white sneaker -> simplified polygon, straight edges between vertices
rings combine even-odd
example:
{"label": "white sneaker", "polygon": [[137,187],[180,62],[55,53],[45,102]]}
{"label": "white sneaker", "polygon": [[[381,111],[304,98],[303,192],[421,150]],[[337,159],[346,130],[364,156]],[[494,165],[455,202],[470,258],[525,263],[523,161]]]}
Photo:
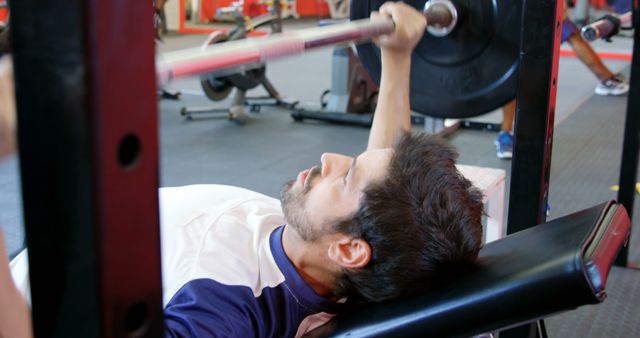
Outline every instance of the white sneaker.
{"label": "white sneaker", "polygon": [[611,95],[616,96],[626,94],[629,90],[629,85],[627,81],[621,75],[615,75],[611,78],[603,81],[598,84],[595,89],[595,94],[600,95]]}

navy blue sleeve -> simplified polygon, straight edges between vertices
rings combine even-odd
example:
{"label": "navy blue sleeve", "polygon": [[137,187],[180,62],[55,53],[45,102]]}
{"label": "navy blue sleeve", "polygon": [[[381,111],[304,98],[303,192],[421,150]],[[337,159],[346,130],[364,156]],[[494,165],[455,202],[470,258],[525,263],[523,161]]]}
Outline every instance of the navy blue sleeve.
{"label": "navy blue sleeve", "polygon": [[173,297],[164,309],[165,321],[165,337],[259,337],[264,335],[264,323],[260,309],[250,288],[242,286],[228,286],[209,279],[198,279],[185,284]]}

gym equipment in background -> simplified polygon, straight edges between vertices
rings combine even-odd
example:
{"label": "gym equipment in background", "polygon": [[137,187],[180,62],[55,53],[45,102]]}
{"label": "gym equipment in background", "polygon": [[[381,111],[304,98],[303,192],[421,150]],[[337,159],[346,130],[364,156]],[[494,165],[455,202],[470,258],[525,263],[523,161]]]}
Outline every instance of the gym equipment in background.
{"label": "gym equipment in background", "polygon": [[335,48],[332,55],[332,77],[331,88],[323,92],[320,98],[321,107],[329,111],[357,113],[370,113],[374,110],[377,98],[378,91],[378,87],[372,80],[360,62],[351,45]]}
{"label": "gym equipment in background", "polygon": [[[280,94],[266,76],[266,67],[263,63],[256,67],[251,67],[222,75],[210,73],[200,75],[200,83],[206,97],[213,101],[221,101],[227,98],[234,88],[236,91],[229,108],[194,107],[183,107],[179,112],[189,120],[193,119],[195,115],[211,117],[225,117],[229,120],[243,125],[249,117],[245,110],[245,106],[249,106],[251,112],[259,112],[262,105],[292,105],[296,103],[286,103]],[[282,29],[281,6],[280,0],[274,0],[269,7],[269,13],[253,18],[246,17],[242,12],[243,1],[234,2],[232,6],[218,9],[218,17],[234,16],[236,25],[228,34],[217,30],[209,35],[202,48],[206,49],[210,45],[245,39],[248,33],[260,27],[269,25],[272,33],[280,33]],[[247,97],[247,91],[255,88],[260,85],[267,91],[268,96],[260,97]]]}
{"label": "gym equipment in background", "polygon": [[6,53],[9,53],[10,49],[9,27],[9,23],[10,15],[8,4],[6,0],[0,0],[0,56]]}
{"label": "gym equipment in background", "polygon": [[9,6],[7,2],[7,0],[0,0],[0,31],[4,30],[9,24],[10,14],[9,10]]}
{"label": "gym equipment in background", "polygon": [[[162,36],[167,34],[168,31],[166,21],[165,8],[166,0],[154,0],[153,3],[154,14],[153,16],[155,35],[156,43],[163,43]],[[164,86],[160,86],[158,90],[158,97],[162,99],[179,100],[181,96],[181,92],[177,91],[172,92],[167,90]]]}
{"label": "gym equipment in background", "polygon": [[328,6],[329,12],[331,19],[344,19],[349,17],[349,10],[350,0],[326,0]]}
{"label": "gym equipment in background", "polygon": [[[272,12],[275,0],[264,0],[252,1],[239,0],[231,2],[229,6],[216,9],[216,11],[213,20],[217,22],[228,22],[235,23],[237,18],[238,11],[245,15],[245,17],[252,18],[257,18]],[[293,18],[300,18],[296,11],[295,1],[291,0],[279,0],[280,6],[280,16],[282,19]]]}
{"label": "gym equipment in background", "polygon": [[620,30],[628,29],[632,19],[632,12],[628,12],[621,15],[609,14],[605,15],[591,24],[584,26],[581,30],[581,34],[584,39],[591,42],[600,39],[608,41],[614,36],[618,34]]}
{"label": "gym equipment in background", "polygon": [[[298,105],[294,107],[291,116],[296,121],[302,121],[306,119],[323,120],[337,123],[366,126],[371,126],[371,115],[375,109],[378,91],[378,85],[373,81],[355,53],[351,44],[344,44],[334,48],[332,55],[331,80],[331,87],[323,92],[320,97],[320,110]],[[320,27],[341,23],[346,21],[321,20]]]}

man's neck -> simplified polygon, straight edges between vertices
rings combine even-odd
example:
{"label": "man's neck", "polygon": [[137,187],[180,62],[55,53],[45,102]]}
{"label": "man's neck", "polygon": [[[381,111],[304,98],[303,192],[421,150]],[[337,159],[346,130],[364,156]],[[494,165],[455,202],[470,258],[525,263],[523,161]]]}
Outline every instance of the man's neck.
{"label": "man's neck", "polygon": [[328,266],[327,262],[321,259],[322,255],[317,254],[318,249],[314,244],[303,240],[291,226],[285,226],[282,237],[282,243],[285,253],[303,279],[318,295],[329,298],[333,298],[335,278],[334,274]]}

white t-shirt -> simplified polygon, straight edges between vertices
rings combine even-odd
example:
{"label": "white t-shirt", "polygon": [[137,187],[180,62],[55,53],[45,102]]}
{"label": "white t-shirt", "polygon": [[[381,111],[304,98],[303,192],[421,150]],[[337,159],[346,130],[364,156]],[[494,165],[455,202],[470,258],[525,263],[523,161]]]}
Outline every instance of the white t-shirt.
{"label": "white t-shirt", "polygon": [[[299,336],[324,323],[339,311],[341,305],[318,295],[304,281],[284,252],[281,240],[284,221],[279,200],[252,191],[235,187],[218,185],[194,185],[159,189],[163,283],[163,304],[165,308],[166,337],[290,337]],[[28,275],[26,251],[11,261],[12,274],[19,288],[28,294]]]}

